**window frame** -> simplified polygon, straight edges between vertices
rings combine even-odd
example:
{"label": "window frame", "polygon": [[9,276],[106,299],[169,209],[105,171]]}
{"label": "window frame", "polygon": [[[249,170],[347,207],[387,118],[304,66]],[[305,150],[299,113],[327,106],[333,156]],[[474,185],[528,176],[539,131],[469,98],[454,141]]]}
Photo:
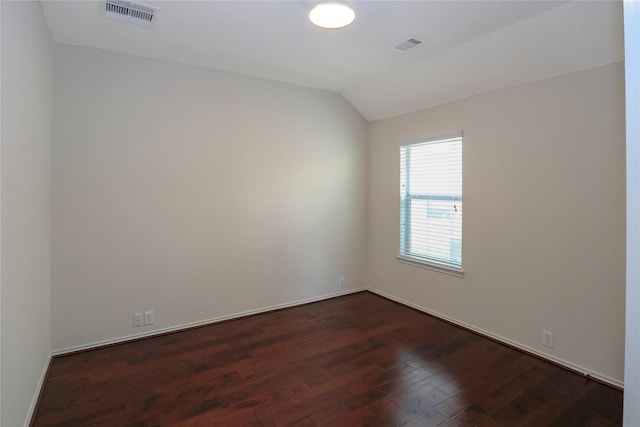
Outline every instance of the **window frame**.
{"label": "window frame", "polygon": [[[406,222],[407,207],[402,205],[408,203],[414,199],[460,201],[462,207],[463,197],[463,192],[461,186],[460,196],[455,195],[447,196],[439,195],[421,194],[414,197],[403,197],[402,183],[400,181],[399,208],[400,219],[399,224],[399,249],[396,259],[402,263],[440,272],[458,277],[463,277],[464,273],[462,261],[462,223],[463,219],[461,219],[460,231],[461,235],[460,240],[461,250],[460,261],[460,267],[440,262],[426,256],[422,257],[410,254],[406,247],[407,245],[411,245],[410,235],[411,231],[410,227],[403,227],[403,222]],[[405,147],[413,145],[432,143],[454,139],[460,139],[460,160],[462,163],[463,137],[463,131],[459,130],[425,137],[406,139],[398,141],[399,153],[399,164],[400,168],[399,179],[402,179],[403,166],[402,161],[402,151]],[[409,174],[405,172],[405,179],[409,179]],[[462,183],[462,168],[460,171],[460,178]]]}

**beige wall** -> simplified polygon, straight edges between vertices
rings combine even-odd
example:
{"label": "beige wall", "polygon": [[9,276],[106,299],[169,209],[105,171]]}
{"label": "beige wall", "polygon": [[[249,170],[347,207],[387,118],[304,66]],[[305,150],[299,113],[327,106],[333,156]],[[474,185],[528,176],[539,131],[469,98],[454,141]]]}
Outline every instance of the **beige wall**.
{"label": "beige wall", "polygon": [[[52,241],[52,335],[53,351],[337,293],[339,276],[345,276],[347,290],[363,286],[366,222],[367,123],[340,95],[226,73],[57,43],[54,58],[54,127]],[[157,322],[152,327],[132,328],[132,314],[154,309]]]}
{"label": "beige wall", "polygon": [[[348,289],[363,286],[364,249],[368,243],[367,287],[615,382],[622,383],[624,335],[624,91],[622,64],[614,64],[483,95],[370,124],[367,151],[367,124],[339,95],[220,72],[65,45],[56,45],[54,71],[55,100],[53,186],[53,349],[60,350],[336,293],[338,276],[346,276]],[[465,278],[461,279],[398,263],[395,259],[398,247],[398,139],[464,129],[464,257]],[[154,309],[157,323],[152,327],[132,328],[131,314]],[[556,343],[552,350],[541,346],[542,329],[554,331]],[[369,159],[368,215],[366,190],[367,152]]]}
{"label": "beige wall", "polygon": [[49,359],[50,349],[50,218],[52,91],[52,45],[39,2],[1,2],[1,33],[1,155],[1,273],[0,277],[1,295],[1,410],[0,424],[9,427],[19,426],[25,423],[37,397],[38,388]]}
{"label": "beige wall", "polygon": [[[433,108],[371,123],[369,162],[369,214],[367,286],[378,291],[556,359],[620,384],[623,380],[625,276],[625,182],[624,71],[622,62],[470,98]],[[466,275],[461,279],[397,262],[399,219],[399,157],[397,140],[464,129],[463,164],[464,198],[463,239],[463,265]],[[540,345],[543,328],[555,333],[555,347],[551,350]]]}

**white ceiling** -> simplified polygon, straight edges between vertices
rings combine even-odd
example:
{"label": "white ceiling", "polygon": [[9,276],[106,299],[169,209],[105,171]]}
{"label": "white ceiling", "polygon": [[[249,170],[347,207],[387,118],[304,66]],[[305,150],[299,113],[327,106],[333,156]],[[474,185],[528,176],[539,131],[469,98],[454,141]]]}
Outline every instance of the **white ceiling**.
{"label": "white ceiling", "polygon": [[[159,9],[155,24],[149,29],[105,18],[103,1],[42,1],[45,18],[55,41],[224,70],[341,93],[368,120],[383,118],[514,85],[623,60],[622,2],[618,1],[347,1],[356,12],[356,22],[343,30],[321,30],[311,24],[306,17],[316,1],[237,1],[142,1]],[[422,45],[406,53],[395,52],[391,48],[411,36],[427,40]]]}

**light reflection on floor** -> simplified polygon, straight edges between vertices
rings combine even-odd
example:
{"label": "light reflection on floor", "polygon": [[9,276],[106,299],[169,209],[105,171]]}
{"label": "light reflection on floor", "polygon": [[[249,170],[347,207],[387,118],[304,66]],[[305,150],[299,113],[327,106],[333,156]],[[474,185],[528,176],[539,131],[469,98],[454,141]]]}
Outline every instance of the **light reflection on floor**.
{"label": "light reflection on floor", "polygon": [[396,353],[397,381],[398,391],[391,400],[395,406],[394,419],[394,425],[401,426],[414,426],[438,425],[450,418],[452,412],[463,410],[467,405],[456,378],[448,372],[446,366],[429,360],[410,348],[402,348]]}

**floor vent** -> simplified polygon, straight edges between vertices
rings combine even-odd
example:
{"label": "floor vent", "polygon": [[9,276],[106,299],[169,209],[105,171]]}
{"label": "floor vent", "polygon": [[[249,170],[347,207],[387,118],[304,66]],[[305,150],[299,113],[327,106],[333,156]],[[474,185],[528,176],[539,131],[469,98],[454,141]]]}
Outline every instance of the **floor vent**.
{"label": "floor vent", "polygon": [[406,52],[418,46],[423,43],[423,41],[416,38],[409,38],[409,39],[393,47],[393,50],[400,52]]}
{"label": "floor vent", "polygon": [[119,0],[107,0],[105,3],[105,11],[106,17],[113,19],[147,27],[150,27],[157,12],[157,8],[136,2]]}

